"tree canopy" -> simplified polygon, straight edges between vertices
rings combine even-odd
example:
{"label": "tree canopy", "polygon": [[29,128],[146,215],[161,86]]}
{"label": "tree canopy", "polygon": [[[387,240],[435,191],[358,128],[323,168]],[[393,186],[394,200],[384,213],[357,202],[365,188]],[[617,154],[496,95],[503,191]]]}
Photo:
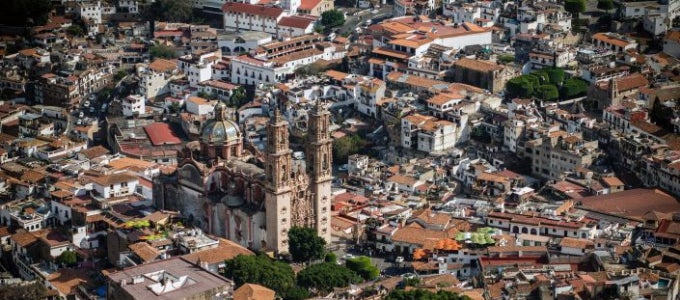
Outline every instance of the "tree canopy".
{"label": "tree canopy", "polygon": [[369,257],[364,256],[360,256],[355,258],[349,259],[346,260],[346,267],[356,273],[360,276],[365,280],[373,280],[377,278],[380,274],[380,270],[376,266],[372,265]]}
{"label": "tree canopy", "polygon": [[75,266],[77,262],[78,258],[76,252],[68,250],[63,252],[56,258],[56,262],[63,265],[68,266]]}
{"label": "tree canopy", "polygon": [[570,78],[565,80],[566,77],[563,68],[545,68],[535,71],[530,74],[518,76],[508,81],[506,85],[506,92],[509,97],[515,97],[526,98],[535,97],[547,101],[555,101],[559,99],[571,99],[577,97],[583,96],[587,93],[588,83],[578,78]]}
{"label": "tree canopy", "polygon": [[571,78],[566,80],[560,89],[560,97],[563,99],[569,99],[577,97],[584,96],[587,92],[589,85],[586,81],[578,78]]}
{"label": "tree canopy", "polygon": [[239,107],[247,103],[248,101],[246,91],[243,87],[240,87],[233,91],[233,92],[229,100],[229,102],[230,106]]}
{"label": "tree canopy", "polygon": [[181,0],[155,0],[154,2],[142,8],[141,14],[145,20],[176,22],[188,22],[192,20],[192,10],[191,1]]}
{"label": "tree canopy", "polygon": [[427,290],[419,289],[415,289],[407,291],[399,289],[393,291],[384,299],[389,300],[469,300],[468,296],[463,296],[449,291],[441,290],[435,293]]}
{"label": "tree canopy", "polygon": [[571,13],[576,17],[578,17],[578,15],[586,10],[586,4],[585,0],[565,0],[564,6],[565,10]]}
{"label": "tree canopy", "polygon": [[150,55],[154,58],[175,58],[177,55],[176,51],[172,47],[158,44],[150,48]]}
{"label": "tree canopy", "polygon": [[47,291],[44,285],[38,282],[34,282],[26,285],[16,286],[18,285],[0,285],[0,300],[14,300],[18,299],[29,300],[35,300],[44,299],[48,296]]}
{"label": "tree canopy", "polygon": [[321,18],[321,24],[326,28],[332,28],[336,27],[341,26],[344,24],[345,20],[344,14],[340,11],[334,9],[322,13]]}
{"label": "tree canopy", "polygon": [[361,282],[361,277],[354,272],[347,268],[333,263],[324,262],[324,263],[312,265],[299,272],[298,275],[297,282],[299,286],[307,288],[314,288],[321,291],[330,291],[334,288],[338,287],[342,287]]}
{"label": "tree canopy", "polygon": [[290,288],[295,286],[295,275],[291,267],[286,263],[275,261],[264,255],[251,256],[241,255],[226,261],[224,277],[230,278],[235,281],[236,286],[240,286],[245,283],[253,283],[265,286],[275,291],[280,295],[284,295]]}
{"label": "tree canopy", "polygon": [[315,229],[304,227],[293,227],[288,231],[289,247],[289,251],[294,262],[305,262],[323,258],[326,242],[324,239],[318,236]]}
{"label": "tree canopy", "polygon": [[358,135],[354,134],[354,135],[342,137],[333,141],[333,158],[336,163],[346,163],[349,156],[358,153],[367,145],[367,141],[366,141]]}
{"label": "tree canopy", "polygon": [[44,25],[48,20],[49,13],[52,9],[52,4],[50,0],[7,0],[2,3],[3,7],[0,11],[0,24],[12,26],[25,26]]}
{"label": "tree canopy", "polygon": [[614,9],[614,4],[612,0],[598,0],[597,7],[599,9],[607,11]]}

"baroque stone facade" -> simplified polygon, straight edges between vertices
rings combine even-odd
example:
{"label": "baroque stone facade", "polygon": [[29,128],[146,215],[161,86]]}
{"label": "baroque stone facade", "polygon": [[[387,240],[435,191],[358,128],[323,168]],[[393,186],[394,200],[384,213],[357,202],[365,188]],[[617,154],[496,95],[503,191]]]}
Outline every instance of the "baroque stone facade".
{"label": "baroque stone facade", "polygon": [[200,140],[188,143],[181,152],[177,171],[173,174],[161,176],[157,180],[154,194],[158,207],[169,210],[177,210],[193,224],[212,234],[227,238],[251,249],[285,253],[288,249],[287,232],[293,226],[316,228],[318,235],[330,242],[330,215],[332,143],[329,131],[330,113],[319,104],[310,114],[310,128],[305,160],[294,160],[290,149],[288,123],[277,109],[267,126],[267,145],[264,155],[258,155],[257,151],[244,151],[243,138],[237,124],[228,119],[225,106],[219,103],[215,110],[215,119],[209,121],[203,126]]}

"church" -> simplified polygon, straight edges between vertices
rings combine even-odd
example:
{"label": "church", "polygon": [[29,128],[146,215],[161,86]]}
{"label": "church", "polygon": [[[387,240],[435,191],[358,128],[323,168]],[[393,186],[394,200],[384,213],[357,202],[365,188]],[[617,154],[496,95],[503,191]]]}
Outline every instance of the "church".
{"label": "church", "polygon": [[294,159],[290,148],[288,122],[277,108],[267,124],[267,139],[264,153],[244,145],[242,133],[238,125],[227,117],[226,106],[220,102],[215,108],[215,117],[204,124],[198,141],[189,142],[178,154],[178,167],[174,173],[157,177],[154,186],[154,198],[159,209],[179,211],[191,224],[211,234],[229,239],[251,249],[284,253],[288,252],[288,230],[294,226],[315,228],[318,235],[330,243],[332,160],[332,142],[329,131],[330,113],[320,102],[310,111],[305,154],[305,159]]}

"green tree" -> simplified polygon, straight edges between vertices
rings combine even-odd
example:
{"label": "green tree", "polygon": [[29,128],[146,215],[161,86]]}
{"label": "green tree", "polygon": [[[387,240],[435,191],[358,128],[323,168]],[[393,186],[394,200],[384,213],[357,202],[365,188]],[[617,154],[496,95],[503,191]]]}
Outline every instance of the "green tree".
{"label": "green tree", "polygon": [[368,143],[358,135],[354,134],[354,135],[342,137],[333,141],[333,158],[336,163],[346,163],[349,156],[358,153],[363,150]]}
{"label": "green tree", "polygon": [[336,27],[341,26],[345,23],[345,18],[343,13],[337,10],[333,9],[322,13],[321,18],[321,24],[327,29],[333,28]]}
{"label": "green tree", "polygon": [[516,77],[509,80],[506,85],[506,91],[510,97],[516,97],[527,98],[533,96],[535,89],[539,86],[539,81],[538,77],[531,75],[523,75]]}
{"label": "green tree", "polygon": [[118,82],[119,81],[123,79],[124,77],[128,75],[128,71],[124,70],[118,70],[114,75],[114,81]]}
{"label": "green tree", "polygon": [[6,0],[2,2],[3,9],[0,10],[0,23],[4,25],[27,27],[38,25],[44,25],[49,20],[49,13],[52,9],[52,2],[49,0]]}
{"label": "green tree", "polygon": [[73,266],[77,264],[78,258],[77,254],[73,251],[68,250],[63,252],[56,258],[56,262],[59,264],[67,266]]}
{"label": "green tree", "polygon": [[327,252],[324,259],[325,262],[333,263],[337,263],[337,256],[336,254],[332,252]]}
{"label": "green tree", "polygon": [[150,48],[150,55],[154,58],[175,58],[177,55],[176,51],[172,47],[158,44]]}
{"label": "green tree", "polygon": [[354,272],[347,268],[333,263],[322,263],[320,264],[311,265],[298,273],[297,282],[299,286],[307,288],[314,288],[321,291],[330,291],[334,288],[338,287],[342,287],[361,282],[361,277]]}
{"label": "green tree", "polygon": [[295,275],[290,265],[279,261],[275,261],[264,255],[251,256],[240,255],[225,262],[226,264],[224,276],[233,279],[237,287],[245,283],[253,283],[265,286],[275,291],[280,295],[284,295],[290,288],[295,286]]}
{"label": "green tree", "polygon": [[570,99],[586,95],[589,86],[587,82],[581,79],[577,78],[571,78],[566,80],[560,89],[560,97],[563,99]]}
{"label": "green tree", "polygon": [[612,0],[598,0],[597,4],[597,8],[609,12],[610,10],[614,9],[614,4]]}
{"label": "green tree", "polygon": [[236,107],[240,107],[248,102],[245,88],[241,87],[239,87],[235,90],[234,90],[229,100],[230,104]]}
{"label": "green tree", "polygon": [[565,78],[565,74],[564,69],[560,68],[552,67],[554,68],[546,68],[541,70],[547,75],[548,81],[550,84],[554,85],[561,86]]}
{"label": "green tree", "polygon": [[499,63],[506,64],[514,62],[515,58],[515,56],[511,54],[505,54],[503,55],[499,55],[497,59]]}
{"label": "green tree", "polygon": [[547,85],[542,85],[538,87],[537,92],[537,96],[541,98],[542,100],[547,101],[554,101],[559,99],[559,92],[556,86],[555,85],[545,84]]}
{"label": "green tree", "polygon": [[469,300],[470,298],[449,291],[441,290],[435,293],[427,290],[419,289],[415,289],[407,291],[399,289],[393,291],[384,299],[389,300]]}
{"label": "green tree", "polygon": [[380,274],[380,270],[372,264],[369,257],[363,256],[358,257],[346,260],[346,267],[361,276],[365,280],[372,280],[377,278]]}
{"label": "green tree", "polygon": [[293,227],[288,231],[289,247],[289,251],[294,262],[305,262],[323,258],[325,250],[326,241],[322,238],[318,236],[315,229],[306,227]]}
{"label": "green tree", "polygon": [[77,25],[70,25],[66,30],[67,33],[72,36],[80,37],[84,35],[85,33],[84,29],[81,26]]}
{"label": "green tree", "polygon": [[43,284],[36,282],[20,286],[7,284],[8,285],[0,285],[0,300],[14,300],[18,299],[29,300],[36,300],[45,299],[48,297],[47,290]]}
{"label": "green tree", "polygon": [[586,9],[586,5],[585,0],[565,0],[564,6],[565,10],[571,13],[575,19],[579,19],[579,14],[585,11]]}
{"label": "green tree", "polygon": [[155,0],[155,1],[146,5],[141,8],[141,14],[143,18],[148,21],[157,21],[180,22],[188,22],[192,21],[193,10],[190,1],[182,0]]}
{"label": "green tree", "polygon": [[287,290],[283,296],[284,300],[304,300],[309,298],[310,297],[309,292],[307,289],[296,286]]}

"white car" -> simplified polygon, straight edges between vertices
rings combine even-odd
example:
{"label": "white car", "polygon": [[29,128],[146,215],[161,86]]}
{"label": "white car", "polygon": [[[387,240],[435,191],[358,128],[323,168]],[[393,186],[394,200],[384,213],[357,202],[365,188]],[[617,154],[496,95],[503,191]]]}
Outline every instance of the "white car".
{"label": "white car", "polygon": [[348,165],[346,164],[341,165],[339,168],[338,166],[338,171],[343,172],[347,171],[348,169]]}
{"label": "white car", "polygon": [[398,256],[397,258],[396,256],[395,262],[398,263],[403,263],[404,261],[404,257],[402,256]]}
{"label": "white car", "polygon": [[350,259],[354,258],[354,255],[350,254],[351,253],[346,253],[343,257],[343,259]]}
{"label": "white car", "polygon": [[89,107],[90,105],[90,101],[85,101],[83,105],[85,107]]}

